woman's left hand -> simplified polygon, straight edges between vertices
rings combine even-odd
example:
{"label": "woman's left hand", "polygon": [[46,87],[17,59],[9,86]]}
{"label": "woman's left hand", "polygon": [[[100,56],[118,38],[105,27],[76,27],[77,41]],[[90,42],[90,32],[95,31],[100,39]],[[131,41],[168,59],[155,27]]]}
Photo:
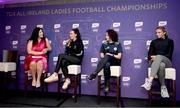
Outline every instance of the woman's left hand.
{"label": "woman's left hand", "polygon": [[106,53],[106,55],[112,56],[114,55],[110,53]]}
{"label": "woman's left hand", "polygon": [[155,55],[152,55],[151,58],[152,61],[154,61],[156,57]]}
{"label": "woman's left hand", "polygon": [[46,48],[42,50],[43,54],[46,54],[48,51],[48,49]]}

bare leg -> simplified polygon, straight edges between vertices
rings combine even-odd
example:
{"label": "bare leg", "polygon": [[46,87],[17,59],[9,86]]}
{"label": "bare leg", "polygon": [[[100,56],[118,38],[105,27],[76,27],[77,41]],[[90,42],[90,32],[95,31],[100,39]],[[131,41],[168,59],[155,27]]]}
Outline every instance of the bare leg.
{"label": "bare leg", "polygon": [[37,64],[37,82],[36,87],[40,87],[40,81],[43,70],[43,62],[42,61],[38,61]]}
{"label": "bare leg", "polygon": [[32,75],[32,86],[35,86],[36,84],[36,76],[37,68],[36,64],[37,66],[36,62],[31,62],[30,65],[30,71]]}

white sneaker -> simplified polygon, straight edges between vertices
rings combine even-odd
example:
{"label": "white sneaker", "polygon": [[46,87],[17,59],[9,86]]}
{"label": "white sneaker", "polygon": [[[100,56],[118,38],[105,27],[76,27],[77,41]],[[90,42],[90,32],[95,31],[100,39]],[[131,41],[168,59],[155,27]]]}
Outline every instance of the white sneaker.
{"label": "white sneaker", "polygon": [[161,86],[161,97],[165,98],[169,98],[169,94],[167,89],[166,86]]}
{"label": "white sneaker", "polygon": [[151,83],[147,77],[145,80],[145,83],[142,85],[140,86],[142,87],[149,91],[151,89],[152,81]]}
{"label": "white sneaker", "polygon": [[62,89],[66,90],[70,84],[71,83],[69,78],[66,78],[64,83],[63,84]]}
{"label": "white sneaker", "polygon": [[44,78],[44,82],[50,83],[51,82],[58,81],[58,74],[54,72],[52,75],[45,79]]}

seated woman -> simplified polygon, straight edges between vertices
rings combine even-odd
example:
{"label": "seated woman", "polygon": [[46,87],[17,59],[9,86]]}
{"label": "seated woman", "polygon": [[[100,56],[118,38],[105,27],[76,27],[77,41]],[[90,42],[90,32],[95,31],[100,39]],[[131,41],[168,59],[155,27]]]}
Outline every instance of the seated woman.
{"label": "seated woman", "polygon": [[31,37],[28,39],[27,46],[27,51],[28,55],[26,56],[25,63],[25,71],[29,71],[29,69],[32,75],[32,86],[37,87],[37,88],[41,86],[40,80],[43,70],[47,70],[47,55],[46,55],[48,51],[51,51],[51,47],[49,42],[47,38],[44,35],[43,29],[38,27],[36,27],[32,33]]}
{"label": "seated woman", "polygon": [[104,68],[105,84],[105,86],[104,91],[107,92],[109,91],[110,75],[110,66],[120,66],[121,64],[122,51],[122,47],[120,42],[118,42],[118,36],[117,32],[111,29],[109,29],[106,31],[106,35],[105,37],[106,41],[102,44],[100,51],[100,55],[101,59],[98,63],[97,67],[93,73],[88,76],[88,79],[91,80],[95,79],[98,73]]}
{"label": "seated woman", "polygon": [[168,91],[165,85],[165,68],[169,68],[172,67],[172,62],[171,64],[173,50],[174,48],[174,44],[173,40],[169,39],[165,27],[161,26],[158,26],[156,29],[156,31],[157,39],[153,40],[150,45],[150,48],[148,54],[149,65],[151,68],[151,70],[150,77],[145,79],[145,83],[140,87],[144,87],[146,90],[150,90],[151,88],[152,82],[155,76],[158,75],[159,80],[161,85],[161,96],[164,98],[168,98],[169,96]]}
{"label": "seated woman", "polygon": [[65,50],[65,54],[59,54],[57,63],[53,74],[49,77],[44,80],[46,82],[53,82],[58,80],[58,73],[61,67],[64,77],[65,75],[65,81],[62,87],[63,90],[67,89],[70,84],[70,79],[68,73],[68,65],[76,64],[77,65],[81,65],[82,59],[83,59],[84,51],[84,47],[79,30],[77,28],[70,30],[70,38],[67,43],[66,46]]}

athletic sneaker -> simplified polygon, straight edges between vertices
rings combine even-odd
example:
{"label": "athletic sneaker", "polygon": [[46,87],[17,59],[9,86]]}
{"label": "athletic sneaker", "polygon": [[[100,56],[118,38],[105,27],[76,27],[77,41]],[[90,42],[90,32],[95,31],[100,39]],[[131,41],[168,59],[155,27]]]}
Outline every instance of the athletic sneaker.
{"label": "athletic sneaker", "polygon": [[63,84],[62,89],[66,90],[70,84],[71,83],[69,78],[66,78],[64,83]]}
{"label": "athletic sneaker", "polygon": [[167,90],[166,86],[161,86],[161,97],[165,98],[169,98],[168,90]]}
{"label": "athletic sneaker", "polygon": [[151,88],[152,82],[149,82],[151,81],[147,78],[146,77],[145,82],[143,85],[140,86],[142,87],[149,91]]}
{"label": "athletic sneaker", "polygon": [[58,74],[54,72],[53,74],[44,80],[44,82],[50,83],[51,82],[58,81]]}

